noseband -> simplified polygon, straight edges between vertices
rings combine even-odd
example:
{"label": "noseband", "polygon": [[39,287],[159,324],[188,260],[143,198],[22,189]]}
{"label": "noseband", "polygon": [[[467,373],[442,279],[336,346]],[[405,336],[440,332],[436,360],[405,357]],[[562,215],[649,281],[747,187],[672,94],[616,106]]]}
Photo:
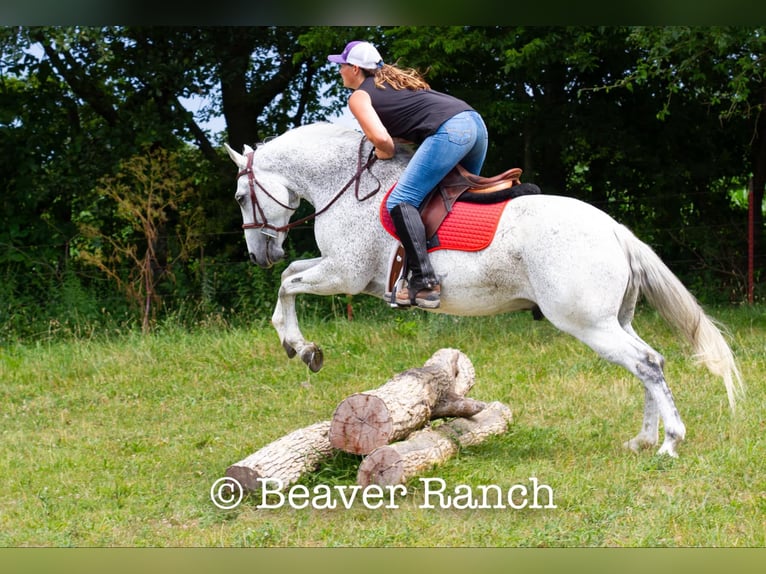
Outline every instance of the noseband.
{"label": "noseband", "polygon": [[[269,223],[266,219],[265,213],[256,195],[256,186],[272,200],[280,206],[294,212],[297,208],[283,203],[271,194],[255,177],[252,165],[255,151],[251,151],[246,154],[247,164],[238,174],[238,178],[244,175],[248,176],[249,193],[253,212],[253,223],[243,223],[242,229],[259,229],[267,236],[275,237],[276,233],[289,230],[314,218],[328,210],[345,192],[354,182],[355,186],[355,196],[358,201],[363,201],[369,199],[379,191],[381,186],[380,180],[371,172],[371,168],[377,158],[374,153],[373,147],[365,163],[363,160],[363,145],[366,138],[362,137],[359,145],[357,167],[356,172],[348,182],[324,207],[305,217],[282,226],[275,226]],[[378,182],[377,186],[370,194],[360,197],[359,192],[361,176],[367,170]]]}

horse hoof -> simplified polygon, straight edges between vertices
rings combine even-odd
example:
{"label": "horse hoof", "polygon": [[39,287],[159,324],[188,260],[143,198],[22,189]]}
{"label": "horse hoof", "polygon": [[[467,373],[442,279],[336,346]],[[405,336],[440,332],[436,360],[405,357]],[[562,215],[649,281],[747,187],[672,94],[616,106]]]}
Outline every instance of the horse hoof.
{"label": "horse hoof", "polygon": [[285,341],[284,342],[283,340],[282,345],[289,359],[291,359],[295,357],[297,353],[295,349]]}
{"label": "horse hoof", "polygon": [[321,349],[313,345],[312,345],[302,352],[301,357],[303,361],[309,368],[313,372],[318,372],[323,367],[323,353]]}
{"label": "horse hoof", "polygon": [[657,455],[662,456],[668,456],[674,458],[678,458],[678,454],[675,449],[675,447],[665,444],[658,450]]}
{"label": "horse hoof", "polygon": [[656,446],[656,441],[652,441],[641,437],[637,437],[623,443],[624,448],[633,452],[638,453],[643,450],[651,448]]}
{"label": "horse hoof", "polygon": [[623,443],[623,445],[622,445],[624,449],[629,450],[635,453],[639,453],[639,444],[637,444],[634,440],[630,440]]}

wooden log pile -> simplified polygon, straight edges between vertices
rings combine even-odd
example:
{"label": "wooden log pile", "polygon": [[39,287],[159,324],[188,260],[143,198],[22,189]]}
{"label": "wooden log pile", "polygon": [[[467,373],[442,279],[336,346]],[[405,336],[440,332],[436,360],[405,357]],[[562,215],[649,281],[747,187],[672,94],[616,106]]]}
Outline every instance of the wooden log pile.
{"label": "wooden log pile", "polygon": [[331,419],[292,432],[270,443],[227,469],[226,476],[236,479],[246,492],[261,489],[260,479],[279,480],[285,486],[295,483],[305,474],[317,469],[321,463],[338,450],[364,456],[357,477],[357,483],[363,486],[372,484],[387,485],[400,484],[455,455],[460,448],[477,444],[491,436],[505,432],[512,419],[511,410],[499,401],[486,404],[466,396],[474,385],[475,373],[472,363],[466,355],[456,349],[439,349],[423,366],[397,374],[381,387],[349,396],[338,405]]}

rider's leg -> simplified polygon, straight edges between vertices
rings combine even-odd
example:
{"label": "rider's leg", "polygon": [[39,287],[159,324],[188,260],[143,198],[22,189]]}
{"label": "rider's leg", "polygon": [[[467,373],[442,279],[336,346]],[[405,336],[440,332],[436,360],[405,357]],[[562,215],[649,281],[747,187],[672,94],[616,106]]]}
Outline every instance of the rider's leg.
{"label": "rider's leg", "polygon": [[390,213],[398,235],[406,251],[408,265],[413,274],[410,280],[410,290],[402,289],[397,293],[396,302],[401,305],[417,304],[429,308],[438,308],[440,289],[427,253],[425,231],[418,210],[425,198],[454,166],[461,162],[468,165],[467,169],[478,173],[486,155],[487,147],[486,127],[478,113],[472,111],[461,113],[448,120],[419,146],[389,197],[386,206]]}
{"label": "rider's leg", "polygon": [[391,211],[391,217],[398,236],[405,250],[407,265],[411,273],[407,286],[397,290],[395,301],[397,305],[402,306],[416,305],[420,307],[432,309],[440,307],[440,286],[433,269],[427,252],[425,228],[418,210],[406,201],[395,206]]}

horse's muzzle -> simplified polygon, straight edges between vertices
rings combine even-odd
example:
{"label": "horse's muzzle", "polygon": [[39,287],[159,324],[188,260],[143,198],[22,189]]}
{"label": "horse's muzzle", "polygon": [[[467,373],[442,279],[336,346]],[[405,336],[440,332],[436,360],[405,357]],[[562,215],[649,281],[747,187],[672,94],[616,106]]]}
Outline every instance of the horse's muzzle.
{"label": "horse's muzzle", "polygon": [[271,268],[274,264],[275,261],[267,255],[264,259],[259,259],[254,253],[250,252],[249,254],[250,262],[253,264],[257,265],[262,268],[267,269]]}
{"label": "horse's muzzle", "polygon": [[252,263],[267,269],[272,267],[277,262],[283,259],[285,255],[284,250],[278,245],[272,242],[268,242],[264,249],[260,250],[259,253],[249,252],[249,258]]}
{"label": "horse's muzzle", "polygon": [[285,257],[285,252],[275,234],[260,232],[250,229],[245,232],[246,239],[248,246],[248,251],[250,262],[264,268],[270,268],[277,262],[281,260]]}

